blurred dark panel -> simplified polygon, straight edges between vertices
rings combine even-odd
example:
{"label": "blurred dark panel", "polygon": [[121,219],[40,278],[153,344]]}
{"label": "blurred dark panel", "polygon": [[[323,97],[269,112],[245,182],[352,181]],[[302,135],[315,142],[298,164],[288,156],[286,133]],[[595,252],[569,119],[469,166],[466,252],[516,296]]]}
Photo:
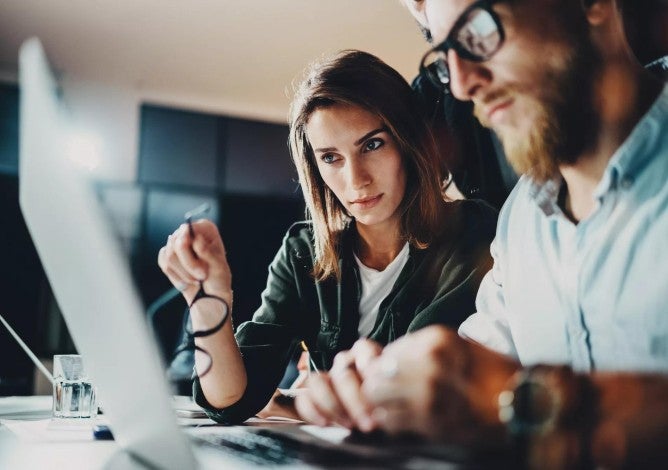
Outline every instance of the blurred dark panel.
{"label": "blurred dark panel", "polygon": [[260,295],[266,284],[269,265],[280,248],[282,240],[288,228],[295,222],[304,218],[304,201],[300,198],[231,194],[226,194],[221,197],[221,233],[225,243],[228,259],[233,275],[234,305],[234,320],[236,325],[248,319],[260,304]]}
{"label": "blurred dark panel", "polygon": [[0,83],[0,173],[7,173],[16,175],[18,172],[18,135],[19,91],[16,85]]}
{"label": "blurred dark panel", "polygon": [[141,109],[140,151],[138,166],[139,183],[166,184],[213,189],[217,187],[218,161],[220,140],[224,135],[220,128],[224,126],[225,120],[213,115],[170,109],[144,104]]}
{"label": "blurred dark panel", "polygon": [[668,54],[668,0],[622,0],[622,6],[624,17],[625,27],[630,44],[639,61],[644,65]]}
{"label": "blurred dark panel", "polygon": [[286,197],[300,197],[297,191],[297,175],[288,150],[288,127],[284,125],[250,121],[238,119],[229,119],[227,129],[227,144],[225,154],[225,172],[223,189],[229,193],[259,195],[278,195]]}
{"label": "blurred dark panel", "polygon": [[[40,262],[30,237],[19,207],[18,196],[18,178],[14,175],[0,174],[0,243],[3,248],[3,257],[0,266],[0,279],[1,293],[0,312],[26,343],[38,353],[44,352],[44,345],[39,341],[38,326],[46,299],[46,282]],[[2,325],[0,325],[0,388],[0,395],[29,394],[32,388],[33,364]]]}

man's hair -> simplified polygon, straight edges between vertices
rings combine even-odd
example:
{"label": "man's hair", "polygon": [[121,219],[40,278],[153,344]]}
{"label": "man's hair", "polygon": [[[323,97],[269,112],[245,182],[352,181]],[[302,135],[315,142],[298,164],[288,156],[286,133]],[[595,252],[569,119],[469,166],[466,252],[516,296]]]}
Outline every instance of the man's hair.
{"label": "man's hair", "polygon": [[433,38],[431,34],[431,32],[429,28],[423,25],[416,20],[416,22],[424,38],[428,43],[432,43],[433,42]]}
{"label": "man's hair", "polygon": [[440,190],[440,175],[435,143],[410,87],[399,73],[373,55],[355,50],[345,50],[327,59],[317,62],[310,67],[304,79],[296,88],[290,112],[290,145],[292,157],[297,169],[306,204],[307,212],[312,219],[315,248],[314,275],[319,281],[334,276],[340,280],[339,252],[342,233],[351,220],[344,207],[321,178],[312,148],[305,133],[309,118],[316,110],[339,104],[357,106],[378,116],[395,141],[401,154],[406,175],[406,190],[400,206],[401,222],[401,234],[413,247],[426,248],[441,227],[442,201]]}

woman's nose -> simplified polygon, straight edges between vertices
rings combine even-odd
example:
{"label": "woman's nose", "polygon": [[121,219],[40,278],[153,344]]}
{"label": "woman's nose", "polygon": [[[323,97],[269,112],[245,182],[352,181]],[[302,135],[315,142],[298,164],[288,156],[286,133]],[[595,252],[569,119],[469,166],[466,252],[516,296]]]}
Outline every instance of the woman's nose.
{"label": "woman's nose", "polygon": [[357,189],[362,188],[368,185],[371,181],[371,176],[369,172],[363,163],[358,161],[351,161],[349,168],[349,180],[350,184],[353,189]]}

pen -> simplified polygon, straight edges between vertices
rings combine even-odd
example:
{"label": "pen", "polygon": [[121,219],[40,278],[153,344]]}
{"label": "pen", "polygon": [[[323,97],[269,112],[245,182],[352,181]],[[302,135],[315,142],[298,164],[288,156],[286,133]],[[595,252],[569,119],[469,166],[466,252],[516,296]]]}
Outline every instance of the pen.
{"label": "pen", "polygon": [[200,216],[208,212],[211,208],[210,203],[204,203],[192,210],[187,212],[184,216],[185,220],[188,225],[189,233],[191,237],[194,237],[194,232],[192,226],[192,219]]}
{"label": "pen", "polygon": [[306,345],[305,341],[301,340],[300,345],[303,351],[307,354],[309,362],[313,370],[316,374],[320,374],[320,372],[314,361],[307,346]]}

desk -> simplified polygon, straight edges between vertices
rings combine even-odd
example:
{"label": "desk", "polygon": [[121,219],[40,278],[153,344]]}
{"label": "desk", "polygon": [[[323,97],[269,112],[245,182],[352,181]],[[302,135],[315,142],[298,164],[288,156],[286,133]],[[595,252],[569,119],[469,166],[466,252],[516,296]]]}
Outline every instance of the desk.
{"label": "desk", "polygon": [[49,426],[51,414],[51,396],[35,396],[31,397],[0,397],[0,462],[0,468],[16,470],[31,469],[69,469],[73,470],[102,469],[118,448],[114,441],[97,441],[93,439],[91,428],[92,423],[84,423],[68,430]]}
{"label": "desk", "polygon": [[[147,470],[129,458],[121,450],[115,441],[99,441],[92,438],[92,420],[79,424],[64,426],[62,421],[51,421],[51,396],[0,398],[0,469],[23,470],[32,469],[80,470]],[[503,464],[511,463],[506,456],[489,456],[482,461],[470,461],[470,465],[454,463],[461,462],[463,449],[412,443],[409,448],[395,441],[364,448],[364,453],[388,452],[388,447],[394,447],[392,459],[396,456],[401,457],[401,466],[407,468],[445,469],[450,470],[462,468],[513,468]],[[198,447],[197,458],[202,468],[222,469],[227,468],[247,468],[256,470],[256,465],[216,450]],[[349,447],[351,443],[344,444],[348,431],[340,427],[322,428],[308,425],[296,427],[292,425],[292,429],[326,440],[337,447],[344,445]],[[247,424],[271,425],[275,431],[277,425],[286,425],[285,421],[251,419]],[[191,427],[186,433],[197,434],[211,429],[202,427],[196,429]],[[180,424],[204,424],[191,419],[185,420],[179,419]],[[306,459],[300,468],[323,468],[311,466]],[[241,426],[225,429],[225,432],[241,431]],[[104,416],[95,419],[104,422]],[[430,453],[419,452],[428,448]],[[214,423],[206,418],[206,423]]]}
{"label": "desk", "polygon": [[[23,470],[43,469],[70,470],[147,470],[145,467],[130,459],[122,452],[114,440],[94,440],[91,427],[97,423],[107,424],[103,415],[91,420],[52,420],[52,396],[33,396],[31,397],[0,397],[0,469]],[[224,456],[219,452],[206,451],[196,453],[202,468],[257,468],[249,463]],[[189,432],[195,433],[205,428],[195,429],[193,425],[208,427],[216,423],[207,418],[176,418],[180,425],[189,427]],[[247,423],[265,426],[285,425],[290,420],[276,419],[263,420],[252,418]],[[192,410],[192,402],[185,397],[175,397],[174,406],[177,410]]]}
{"label": "desk", "polygon": [[[29,397],[0,397],[0,469],[20,470],[25,469],[56,469],[79,470],[121,468],[117,465],[109,466],[109,462],[118,453],[119,447],[113,440],[94,440],[91,427],[96,423],[107,424],[103,415],[91,420],[51,420],[52,408],[52,396],[31,396]],[[179,423],[183,425],[204,424],[214,423],[207,418],[190,419],[179,418]],[[175,397],[175,407],[182,409],[188,408],[183,397]],[[128,463],[126,468],[136,468],[135,463]]]}

